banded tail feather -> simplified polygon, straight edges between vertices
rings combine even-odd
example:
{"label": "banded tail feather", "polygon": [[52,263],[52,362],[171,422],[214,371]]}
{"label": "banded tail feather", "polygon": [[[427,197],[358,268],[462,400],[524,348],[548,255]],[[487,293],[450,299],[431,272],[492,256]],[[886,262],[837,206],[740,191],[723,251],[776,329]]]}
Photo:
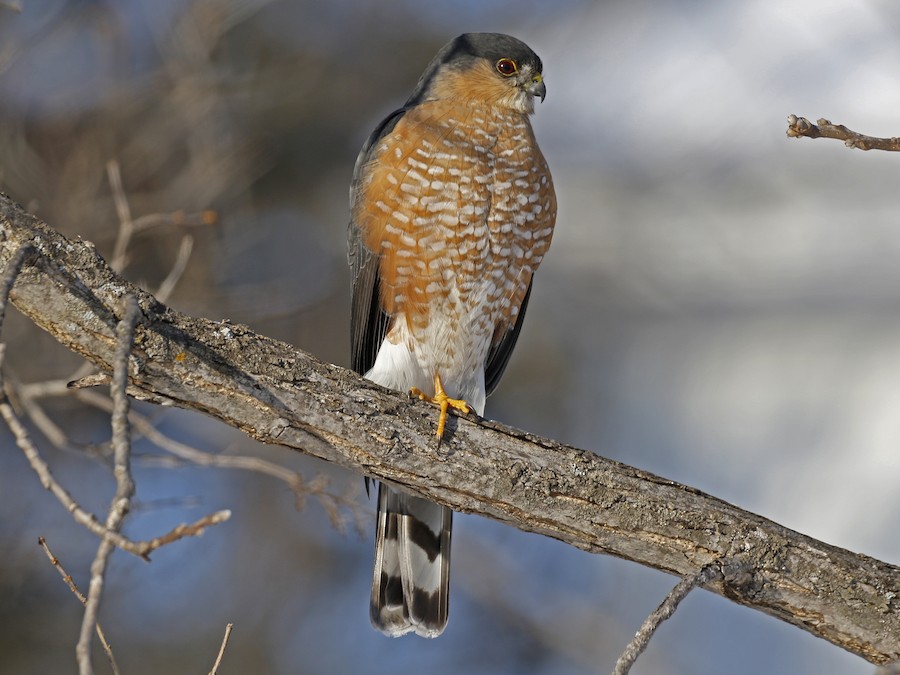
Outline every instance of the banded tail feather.
{"label": "banded tail feather", "polygon": [[387,635],[397,637],[413,631],[422,637],[438,637],[445,628],[448,619],[450,543],[452,522],[452,510],[442,506],[379,484],[374,574],[370,607],[370,616],[373,626]]}

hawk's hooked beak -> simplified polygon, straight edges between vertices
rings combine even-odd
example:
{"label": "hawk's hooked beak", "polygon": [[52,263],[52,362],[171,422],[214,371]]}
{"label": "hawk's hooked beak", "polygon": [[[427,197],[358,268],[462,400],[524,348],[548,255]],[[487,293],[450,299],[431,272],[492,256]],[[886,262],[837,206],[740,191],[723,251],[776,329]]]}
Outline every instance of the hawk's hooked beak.
{"label": "hawk's hooked beak", "polygon": [[546,87],[543,81],[542,75],[540,73],[536,73],[532,78],[531,82],[525,87],[526,92],[533,96],[537,96],[543,101],[546,95]]}

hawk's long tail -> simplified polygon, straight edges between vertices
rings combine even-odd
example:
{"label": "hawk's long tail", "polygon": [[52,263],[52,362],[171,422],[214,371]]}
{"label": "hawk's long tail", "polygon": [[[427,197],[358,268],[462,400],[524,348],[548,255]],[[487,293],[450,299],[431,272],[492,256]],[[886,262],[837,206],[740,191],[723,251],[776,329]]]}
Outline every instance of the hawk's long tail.
{"label": "hawk's long tail", "polygon": [[437,637],[444,630],[448,617],[450,544],[452,521],[452,510],[442,506],[379,484],[374,574],[370,610],[372,624],[387,635],[398,636],[414,631],[422,637]]}

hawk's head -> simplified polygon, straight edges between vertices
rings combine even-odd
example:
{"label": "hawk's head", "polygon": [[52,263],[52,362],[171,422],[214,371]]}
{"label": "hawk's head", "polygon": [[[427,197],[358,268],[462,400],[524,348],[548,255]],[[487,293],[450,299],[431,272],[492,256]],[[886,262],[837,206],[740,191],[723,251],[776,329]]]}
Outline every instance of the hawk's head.
{"label": "hawk's head", "polygon": [[513,37],[497,33],[468,33],[459,36],[445,45],[434,58],[424,72],[408,104],[415,104],[425,100],[451,98],[484,102],[525,113],[533,113],[535,96],[544,99],[547,90],[543,81],[541,59],[523,42]]}

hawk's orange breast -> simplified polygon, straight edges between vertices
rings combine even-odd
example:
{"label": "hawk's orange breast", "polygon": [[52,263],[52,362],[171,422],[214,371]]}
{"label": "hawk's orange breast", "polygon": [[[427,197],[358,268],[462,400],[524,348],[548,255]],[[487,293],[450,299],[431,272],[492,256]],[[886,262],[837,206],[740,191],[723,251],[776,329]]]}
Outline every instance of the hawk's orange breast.
{"label": "hawk's orange breast", "polygon": [[556,209],[552,180],[526,115],[490,106],[439,100],[426,102],[408,111],[389,134],[380,140],[364,173],[355,217],[364,234],[366,246],[381,256],[380,272],[383,309],[392,316],[404,315],[413,337],[427,329],[434,311],[457,315],[458,322],[492,334],[506,330],[513,323],[534,272],[550,244]]}

